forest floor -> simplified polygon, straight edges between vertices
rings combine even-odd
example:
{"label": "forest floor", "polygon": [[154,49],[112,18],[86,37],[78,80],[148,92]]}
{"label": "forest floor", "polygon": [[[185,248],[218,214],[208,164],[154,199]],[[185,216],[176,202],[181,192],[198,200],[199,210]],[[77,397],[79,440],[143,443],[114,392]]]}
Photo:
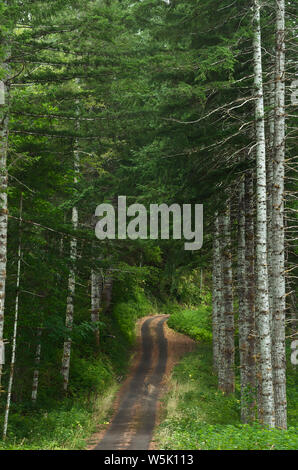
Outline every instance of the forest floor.
{"label": "forest floor", "polygon": [[166,391],[172,369],[182,356],[194,348],[195,342],[188,337],[173,331],[166,324],[169,315],[156,315],[142,318],[137,325],[137,347],[130,372],[119,392],[115,401],[113,416],[107,428],[98,430],[92,437],[87,448],[89,450],[139,450],[154,449],[155,445],[152,439],[154,429],[160,420],[161,412],[161,398]]}

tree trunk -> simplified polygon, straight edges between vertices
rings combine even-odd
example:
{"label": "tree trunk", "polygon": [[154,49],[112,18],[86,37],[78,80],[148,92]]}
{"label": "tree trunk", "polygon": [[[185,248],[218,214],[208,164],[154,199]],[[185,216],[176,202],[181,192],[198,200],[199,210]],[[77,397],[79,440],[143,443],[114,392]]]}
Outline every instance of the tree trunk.
{"label": "tree trunk", "polygon": [[102,297],[102,303],[104,312],[108,312],[110,308],[112,299],[112,294],[113,280],[112,276],[111,271],[112,270],[108,269],[105,276]]}
{"label": "tree trunk", "polygon": [[21,271],[21,236],[22,214],[22,196],[21,194],[20,205],[19,235],[18,257],[17,272],[16,295],[15,308],[15,312],[14,325],[12,347],[12,352],[10,368],[9,382],[8,385],[7,400],[4,419],[3,439],[6,439],[8,422],[10,409],[11,397],[14,376],[14,372],[16,353],[17,331],[18,324],[19,302],[20,273]]}
{"label": "tree trunk", "polygon": [[[69,336],[64,343],[62,361],[62,368],[61,372],[63,377],[63,388],[66,393],[68,388],[70,364],[71,350],[71,346],[72,342],[71,338],[71,334],[73,326],[74,310],[75,282],[75,267],[77,256],[77,238],[72,238],[70,245],[70,259],[71,265],[68,280],[68,291],[66,313],[66,318],[65,325],[69,332]],[[76,184],[78,180],[79,168],[79,160],[78,141],[76,138],[74,154],[74,183]],[[72,221],[73,229],[76,231],[78,227],[78,210],[75,205],[72,210]]]}
{"label": "tree trunk", "polygon": [[223,302],[224,312],[223,310],[224,324],[225,338],[223,355],[224,359],[224,381],[222,390],[227,394],[233,393],[235,390],[235,366],[234,362],[235,358],[234,331],[233,293],[232,261],[230,223],[230,203],[228,203],[228,207],[223,218],[224,241],[223,258]]}
{"label": "tree trunk", "polygon": [[254,195],[253,172],[251,171],[247,173],[245,180],[245,266],[246,272],[245,307],[246,311],[245,316],[247,324],[247,355],[246,378],[247,392],[246,396],[247,400],[247,421],[253,421],[255,418],[256,392],[256,343],[255,339],[256,335],[255,312],[255,271],[254,267],[255,261],[254,238]]}
{"label": "tree trunk", "polygon": [[204,279],[203,269],[201,267],[200,274],[200,293],[201,297],[203,295],[203,291]]}
{"label": "tree trunk", "polygon": [[273,300],[272,325],[272,351],[274,396],[275,402],[275,414],[276,426],[280,428],[286,429],[287,425],[286,377],[285,336],[285,256],[284,233],[284,175],[285,145],[285,4],[284,0],[277,0],[276,41],[276,66],[275,107],[275,128],[274,151],[274,173],[273,196],[273,216],[272,221],[273,239],[272,262]]}
{"label": "tree trunk", "polygon": [[[101,303],[102,287],[102,275],[93,269],[91,271],[91,322],[95,323],[99,321],[99,316]],[[99,330],[98,325],[95,330],[95,335],[96,345],[99,346],[100,337],[99,334]]]}
{"label": "tree trunk", "polygon": [[213,346],[213,363],[214,371],[218,374],[219,356],[219,331],[220,327],[219,323],[220,305],[220,274],[221,276],[220,267],[220,256],[219,233],[219,224],[218,215],[216,212],[214,225],[213,248],[213,270],[212,279],[213,283],[212,294],[212,324]]}
{"label": "tree trunk", "polygon": [[218,361],[218,386],[220,390],[224,391],[225,369],[225,359],[224,355],[225,347],[225,327],[224,304],[224,285],[223,262],[224,240],[224,216],[220,215],[218,218],[219,238],[219,266],[218,271],[219,279],[218,288],[219,292],[218,299]]}
{"label": "tree trunk", "polygon": [[255,97],[256,157],[257,175],[256,182],[257,186],[256,190],[257,200],[256,204],[257,212],[256,237],[256,274],[257,278],[256,287],[257,302],[256,304],[257,316],[256,314],[258,338],[259,367],[258,371],[259,377],[261,403],[259,405],[259,417],[261,422],[273,428],[275,424],[271,353],[270,320],[269,306],[268,285],[267,254],[267,234],[266,185],[266,162],[265,139],[263,86],[262,69],[261,36],[260,21],[260,5],[258,0],[254,0],[253,4],[254,8],[254,16],[253,20],[254,28],[253,48],[254,52],[254,75]]}
{"label": "tree trunk", "polygon": [[41,354],[41,342],[42,328],[39,328],[37,334],[38,342],[36,350],[35,359],[35,368],[33,376],[32,388],[32,392],[31,397],[33,403],[35,403],[37,398],[39,379],[39,369]]}
{"label": "tree trunk", "polygon": [[247,279],[245,251],[246,242],[245,237],[246,221],[244,200],[245,192],[245,183],[243,177],[240,182],[239,190],[238,209],[238,245],[237,268],[237,286],[239,310],[238,322],[239,328],[239,342],[240,364],[241,403],[241,419],[244,423],[248,422],[248,358],[248,333],[249,329],[246,304],[247,294],[246,296]]}
{"label": "tree trunk", "polygon": [[[4,343],[3,339],[4,323],[5,292],[6,276],[7,252],[7,238],[8,216],[7,190],[8,186],[7,163],[8,135],[9,111],[9,89],[4,81],[4,104],[0,106],[0,184],[0,347],[3,352],[4,357]],[[1,389],[1,381],[3,364],[0,363],[0,391]],[[4,63],[3,68],[7,68]]]}
{"label": "tree trunk", "polygon": [[269,134],[268,139],[267,166],[267,254],[268,276],[269,312],[270,310],[270,328],[272,332],[272,321],[273,299],[272,263],[273,239],[272,221],[273,205],[273,171],[274,149],[274,128],[275,88],[275,78],[273,74],[271,83],[269,89],[269,105],[270,109],[268,130]]}

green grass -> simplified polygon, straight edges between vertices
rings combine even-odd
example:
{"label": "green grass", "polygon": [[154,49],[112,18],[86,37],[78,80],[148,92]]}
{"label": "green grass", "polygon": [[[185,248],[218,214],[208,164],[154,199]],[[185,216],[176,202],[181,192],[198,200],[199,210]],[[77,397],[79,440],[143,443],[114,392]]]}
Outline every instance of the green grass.
{"label": "green grass", "polygon": [[208,308],[202,307],[196,310],[184,310],[180,314],[176,313],[171,316],[169,326],[196,339],[201,338],[196,350],[185,357],[175,368],[171,379],[170,390],[164,399],[164,419],[157,429],[155,437],[159,449],[190,450],[194,449],[209,450],[267,450],[298,449],[297,410],[297,392],[293,372],[289,367],[288,382],[288,409],[289,427],[287,431],[272,429],[264,429],[259,424],[249,425],[240,424],[240,409],[239,380],[237,376],[236,394],[229,396],[224,396],[217,388],[217,379],[212,369],[212,347],[209,339],[210,327],[208,323],[210,312]]}

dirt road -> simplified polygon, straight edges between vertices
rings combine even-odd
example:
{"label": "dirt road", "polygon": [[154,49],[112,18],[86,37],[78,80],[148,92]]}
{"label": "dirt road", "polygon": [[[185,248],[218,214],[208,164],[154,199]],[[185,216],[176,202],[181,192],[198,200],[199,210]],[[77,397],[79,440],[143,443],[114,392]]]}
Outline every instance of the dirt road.
{"label": "dirt road", "polygon": [[174,364],[178,361],[179,357],[193,348],[194,342],[183,335],[175,333],[164,324],[169,317],[165,315],[159,315],[143,319],[138,326],[138,351],[131,371],[120,392],[115,408],[115,412],[111,423],[97,444],[91,450],[145,450],[153,447],[152,436],[158,417],[160,405],[159,398],[165,389],[166,381]]}

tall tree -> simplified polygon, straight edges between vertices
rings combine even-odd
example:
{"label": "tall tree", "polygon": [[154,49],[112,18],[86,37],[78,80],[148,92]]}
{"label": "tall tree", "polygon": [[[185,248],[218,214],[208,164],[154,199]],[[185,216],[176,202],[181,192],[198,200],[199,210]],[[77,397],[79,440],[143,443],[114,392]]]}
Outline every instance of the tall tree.
{"label": "tall tree", "polygon": [[12,391],[14,376],[16,357],[17,335],[18,326],[19,308],[20,281],[21,273],[21,256],[22,252],[21,239],[22,215],[23,197],[21,193],[20,203],[19,226],[19,233],[18,256],[17,270],[16,291],[15,308],[14,327],[13,331],[12,352],[11,358],[9,379],[8,386],[7,399],[4,419],[3,438],[6,439],[10,408]]}
{"label": "tall tree", "polygon": [[247,384],[248,370],[248,323],[246,301],[247,276],[245,255],[246,239],[245,241],[246,227],[245,194],[245,187],[244,174],[240,180],[238,200],[238,243],[237,266],[237,284],[239,312],[238,322],[239,326],[239,342],[240,364],[241,401],[241,418],[243,422],[247,422],[248,409],[247,404],[248,388]]}
{"label": "tall tree", "polygon": [[[102,282],[102,278],[101,274],[98,270],[93,268],[91,271],[91,322],[97,324],[99,320],[99,316],[101,304],[101,299],[103,287]],[[95,340],[98,347],[99,345],[100,337],[99,328],[96,324],[95,330]]]}
{"label": "tall tree", "polygon": [[223,229],[224,245],[222,254],[223,260],[223,311],[224,323],[225,337],[223,353],[224,361],[224,377],[222,390],[227,394],[233,393],[235,390],[235,366],[234,321],[233,298],[233,284],[232,261],[231,236],[231,227],[230,202],[228,202],[228,206],[223,217]]}
{"label": "tall tree", "polygon": [[37,338],[37,345],[35,355],[35,366],[33,376],[32,386],[31,397],[33,403],[36,403],[38,391],[39,379],[39,370],[41,355],[41,345],[42,327],[40,327],[39,329],[38,327]]}
{"label": "tall tree", "polygon": [[[68,281],[68,290],[66,310],[66,314],[65,325],[68,331],[68,336],[64,343],[63,349],[62,364],[63,388],[66,393],[68,387],[70,366],[71,348],[72,341],[71,334],[73,328],[74,312],[74,300],[75,292],[76,272],[77,250],[77,239],[75,235],[71,240],[70,245],[70,267]],[[80,170],[80,161],[78,144],[78,140],[76,137],[74,148],[74,184],[76,185],[78,181],[78,177]],[[76,232],[78,228],[78,209],[76,205],[72,209],[72,217],[71,219],[74,232]]]}
{"label": "tall tree", "polygon": [[218,218],[219,242],[219,270],[218,275],[219,279],[218,284],[219,294],[218,317],[218,338],[215,339],[218,343],[218,386],[220,390],[224,391],[225,383],[225,351],[226,331],[225,326],[224,303],[224,279],[223,256],[225,246],[224,233],[224,220],[225,216],[221,214]]}
{"label": "tall tree", "polygon": [[276,0],[276,57],[275,80],[275,111],[274,144],[274,164],[273,171],[274,183],[272,189],[273,194],[272,221],[273,246],[272,247],[272,277],[273,285],[272,338],[273,383],[274,387],[275,411],[276,426],[285,429],[287,425],[286,373],[285,340],[285,258],[284,211],[284,186],[285,164],[285,4],[284,0]]}
{"label": "tall tree", "polygon": [[244,203],[245,207],[245,269],[246,273],[245,304],[245,319],[247,323],[247,330],[246,345],[247,349],[246,356],[246,371],[245,386],[247,391],[246,396],[246,412],[244,413],[247,421],[253,421],[256,416],[255,410],[256,400],[256,332],[255,309],[255,248],[254,223],[255,219],[254,215],[254,184],[253,171],[249,170],[245,176],[245,199]]}
{"label": "tall tree", "polygon": [[273,427],[275,423],[271,352],[270,316],[269,307],[268,284],[267,253],[267,219],[266,200],[267,196],[266,191],[266,159],[265,136],[264,109],[262,60],[261,26],[260,15],[260,4],[259,0],[253,0],[253,32],[254,76],[255,98],[255,118],[256,140],[256,209],[257,213],[256,232],[256,314],[258,341],[258,368],[261,402],[259,405],[260,421],[267,425]]}
{"label": "tall tree", "polygon": [[[7,250],[8,206],[8,200],[7,196],[8,186],[7,163],[8,139],[9,113],[10,96],[9,71],[8,61],[10,56],[10,45],[9,32],[5,32],[8,33],[3,43],[0,59],[0,73],[1,87],[0,91],[1,95],[0,110],[0,347],[4,352],[4,343],[3,339],[4,321],[5,294],[6,278]],[[3,19],[8,12],[6,10],[7,6],[7,2],[5,1],[1,12],[0,19]],[[0,362],[0,386],[1,388],[2,366],[3,366]]]}
{"label": "tall tree", "polygon": [[212,324],[213,346],[213,366],[216,373],[218,373],[219,361],[219,330],[220,326],[219,321],[220,321],[221,295],[221,288],[220,284],[221,280],[220,271],[220,256],[219,233],[219,222],[218,213],[216,213],[214,220],[213,245],[213,257],[212,280]]}

